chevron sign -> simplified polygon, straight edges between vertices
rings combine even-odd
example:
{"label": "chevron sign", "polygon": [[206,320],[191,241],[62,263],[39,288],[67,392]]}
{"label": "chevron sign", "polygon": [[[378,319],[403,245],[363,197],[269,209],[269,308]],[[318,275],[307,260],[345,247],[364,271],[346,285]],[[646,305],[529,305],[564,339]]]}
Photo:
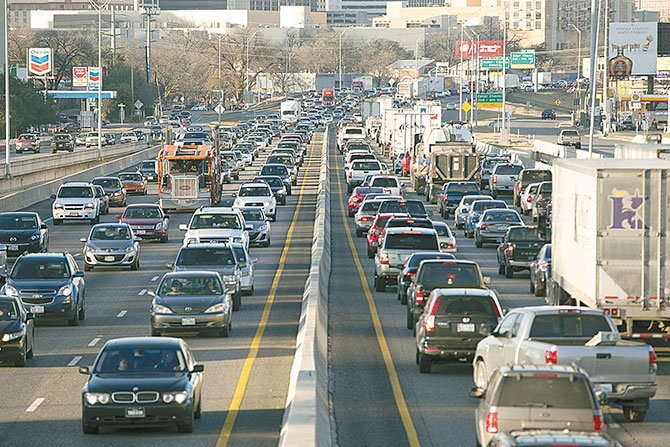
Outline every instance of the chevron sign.
{"label": "chevron sign", "polygon": [[98,90],[100,86],[100,71],[98,67],[88,67],[88,86],[89,90]]}
{"label": "chevron sign", "polygon": [[45,76],[52,72],[52,52],[50,48],[30,48],[28,51],[28,59],[27,64],[29,73],[38,76]]}

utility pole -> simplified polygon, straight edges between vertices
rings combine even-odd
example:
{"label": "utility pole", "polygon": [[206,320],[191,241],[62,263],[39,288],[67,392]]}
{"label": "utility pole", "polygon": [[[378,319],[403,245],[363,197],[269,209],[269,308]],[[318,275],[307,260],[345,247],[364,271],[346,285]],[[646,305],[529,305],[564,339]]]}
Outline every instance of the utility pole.
{"label": "utility pole", "polygon": [[608,39],[609,37],[609,0],[604,0],[604,40],[603,44],[604,50],[603,86],[602,95],[601,115],[607,119],[602,121],[603,136],[608,135],[608,126],[612,117],[610,112],[608,95],[609,85],[608,65],[609,45]]}
{"label": "utility pole", "polygon": [[250,88],[249,67],[250,62],[249,57],[249,51],[250,39],[256,35],[256,34],[262,30],[259,29],[246,38],[246,56],[245,79],[245,103],[250,102]]}
{"label": "utility pole", "polygon": [[218,122],[217,135],[217,139],[219,134],[218,128],[222,127],[221,126],[221,114],[220,112],[222,104],[222,97],[221,70],[221,35],[217,33],[218,41],[218,92],[219,96],[217,104]]}
{"label": "utility pole", "polygon": [[596,75],[598,51],[598,39],[600,24],[600,0],[591,0],[591,34],[590,57],[590,77],[589,81],[590,95],[590,113],[589,136],[588,140],[589,148],[589,158],[592,158],[595,117],[596,93],[597,88]]}
{"label": "utility pole", "polygon": [[576,108],[575,112],[575,116],[573,118],[573,124],[577,114],[580,109],[579,104],[578,98],[581,96],[579,87],[580,83],[579,81],[582,77],[582,72],[581,68],[582,60],[581,54],[582,44],[582,32],[578,27],[571,23],[567,24],[576,30],[578,37],[578,53],[577,76],[577,82],[575,90],[575,99],[572,106]]}
{"label": "utility pole", "polygon": [[5,173],[6,177],[10,177],[10,148],[11,150],[10,141],[10,100],[9,77],[10,76],[8,50],[8,31],[9,27],[8,22],[8,0],[3,0],[3,7],[4,29],[4,63],[5,109]]}
{"label": "utility pole", "polygon": [[146,39],[145,59],[146,67],[146,82],[151,84],[151,18],[160,14],[160,10],[158,0],[141,0],[140,8],[142,12],[142,15],[145,15],[147,20],[146,28],[147,32]]}
{"label": "utility pole", "polygon": [[102,48],[102,10],[107,8],[111,1],[112,0],[107,0],[103,2],[99,2],[96,0],[89,0],[89,3],[97,10],[98,16],[98,72],[99,78],[97,94],[97,119],[98,159],[102,160],[102,137],[103,139],[102,130],[102,99],[103,79],[102,58],[101,54]]}

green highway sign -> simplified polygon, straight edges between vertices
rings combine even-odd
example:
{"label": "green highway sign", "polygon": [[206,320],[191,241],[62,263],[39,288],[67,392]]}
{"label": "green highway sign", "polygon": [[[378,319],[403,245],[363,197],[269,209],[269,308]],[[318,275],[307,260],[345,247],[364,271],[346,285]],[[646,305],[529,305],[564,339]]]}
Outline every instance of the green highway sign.
{"label": "green highway sign", "polygon": [[511,67],[519,69],[531,69],[535,68],[535,50],[524,50],[517,52],[511,52]]}
{"label": "green highway sign", "polygon": [[492,102],[495,103],[502,102],[502,91],[492,91],[494,92],[481,93],[477,94],[477,103],[488,103]]}
{"label": "green highway sign", "polygon": [[[494,58],[486,58],[481,60],[481,69],[503,69],[503,57],[496,57]],[[510,64],[509,57],[505,57],[505,67],[506,69],[510,68]]]}

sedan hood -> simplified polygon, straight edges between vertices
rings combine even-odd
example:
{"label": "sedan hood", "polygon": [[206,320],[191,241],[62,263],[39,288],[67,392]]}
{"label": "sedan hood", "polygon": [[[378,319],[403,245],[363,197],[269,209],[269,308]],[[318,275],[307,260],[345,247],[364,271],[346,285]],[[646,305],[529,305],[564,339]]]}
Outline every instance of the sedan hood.
{"label": "sedan hood", "polygon": [[[39,230],[35,229],[24,229],[20,230],[0,230],[0,243],[6,243],[25,242],[30,240],[30,236],[34,234],[39,234]],[[9,238],[16,238],[16,241],[10,241]]]}
{"label": "sedan hood", "polygon": [[187,374],[183,373],[173,373],[152,372],[148,373],[128,373],[100,374],[96,373],[90,376],[89,380],[86,387],[88,392],[105,392],[110,393],[118,391],[133,391],[136,387],[138,391],[166,391],[184,389],[188,380]]}
{"label": "sedan hood", "polygon": [[11,320],[9,321],[0,321],[0,334],[11,333],[12,333],[16,332],[20,330],[20,321],[18,320]]}

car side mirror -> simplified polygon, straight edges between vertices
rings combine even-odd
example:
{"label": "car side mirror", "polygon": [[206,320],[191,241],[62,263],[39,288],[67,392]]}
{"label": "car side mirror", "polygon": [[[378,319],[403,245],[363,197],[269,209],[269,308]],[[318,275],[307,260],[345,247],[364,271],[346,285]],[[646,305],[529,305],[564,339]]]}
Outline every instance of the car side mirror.
{"label": "car side mirror", "polygon": [[253,230],[254,227],[252,226],[254,225],[248,224],[245,225],[245,230]]}
{"label": "car side mirror", "polygon": [[80,374],[89,375],[91,374],[91,371],[89,367],[87,366],[80,366],[78,370]]}
{"label": "car side mirror", "polygon": [[52,200],[55,199],[56,199],[56,195],[55,194],[51,194],[50,197]]}
{"label": "car side mirror", "polygon": [[235,192],[234,192],[230,195],[235,198],[237,197],[237,193]]}
{"label": "car side mirror", "polygon": [[156,297],[156,293],[153,291],[147,291],[147,295],[148,295],[152,297]]}
{"label": "car side mirror", "polygon": [[174,263],[166,263],[165,266],[170,269],[173,269],[174,267]]}
{"label": "car side mirror", "polygon": [[484,275],[483,280],[484,284],[489,285],[491,284],[491,277],[485,276]]}
{"label": "car side mirror", "polygon": [[470,391],[469,396],[473,398],[477,398],[480,399],[484,397],[485,395],[485,389],[484,389],[480,387],[473,387]]}
{"label": "car side mirror", "polygon": [[85,243],[87,242],[87,238],[81,238],[79,239],[81,243]]}
{"label": "car side mirror", "polygon": [[33,320],[34,318],[34,314],[31,312],[27,312],[26,315],[26,320]]}
{"label": "car side mirror", "polygon": [[196,373],[200,373],[204,372],[204,365],[202,364],[196,364],[195,366],[194,364],[192,371],[190,372]]}
{"label": "car side mirror", "polygon": [[76,273],[75,271],[74,277],[77,277],[81,278],[85,276],[85,275],[84,271],[77,271]]}
{"label": "car side mirror", "polygon": [[182,231],[188,231],[188,226],[185,224],[180,224],[179,226],[179,230]]}
{"label": "car side mirror", "polygon": [[46,223],[42,223],[41,225],[40,223],[40,229],[48,229],[48,227]]}

